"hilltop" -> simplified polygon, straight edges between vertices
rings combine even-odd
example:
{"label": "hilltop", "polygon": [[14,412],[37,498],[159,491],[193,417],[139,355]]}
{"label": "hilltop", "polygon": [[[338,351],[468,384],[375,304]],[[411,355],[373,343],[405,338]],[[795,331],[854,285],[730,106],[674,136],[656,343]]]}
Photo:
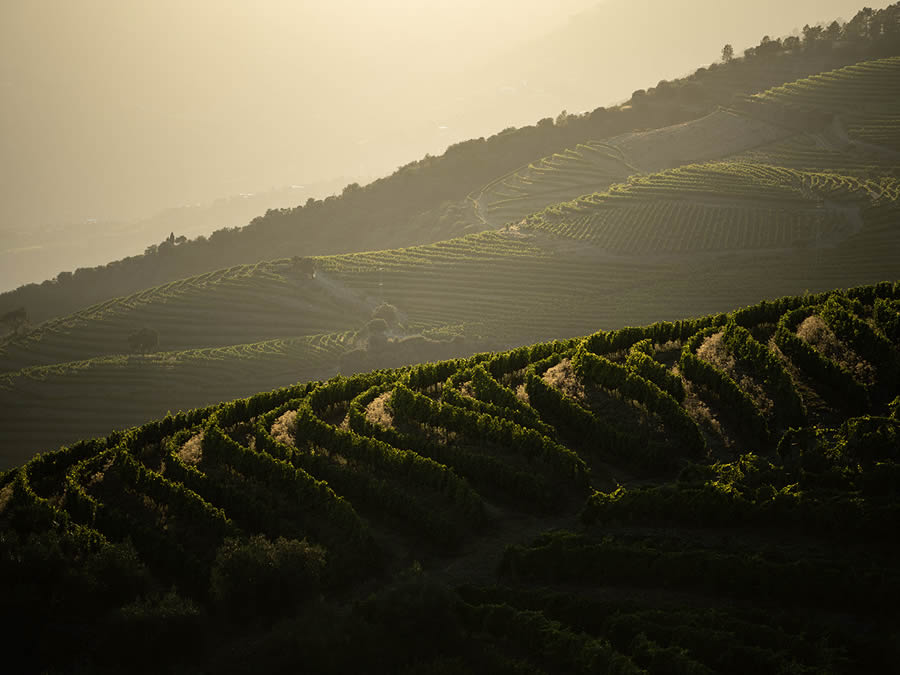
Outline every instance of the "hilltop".
{"label": "hilltop", "polygon": [[21,657],[28,669],[114,669],[238,672],[304,668],[318,672],[723,672],[884,673],[896,664],[897,545],[900,412],[900,282],[781,298],[721,314],[618,330],[465,358],[302,384],[172,416],[43,455],[0,476],[0,564],[9,588],[0,601],[9,639],[26,648],[6,656],[8,666]]}

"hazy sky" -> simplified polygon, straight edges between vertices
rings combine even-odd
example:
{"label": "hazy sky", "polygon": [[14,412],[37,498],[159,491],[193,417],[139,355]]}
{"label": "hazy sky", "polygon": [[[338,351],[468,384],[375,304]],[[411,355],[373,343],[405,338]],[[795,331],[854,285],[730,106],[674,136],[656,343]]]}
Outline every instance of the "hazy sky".
{"label": "hazy sky", "polygon": [[30,224],[144,216],[165,207],[339,176],[378,176],[428,152],[439,153],[452,142],[532,122],[566,108],[571,112],[611,104],[631,92],[712,62],[726,41],[741,50],[767,33],[777,37],[810,21],[852,16],[864,3],[845,0],[611,0],[571,21],[571,16],[595,6],[597,0],[321,0],[15,0],[0,7],[0,200],[0,229]]}

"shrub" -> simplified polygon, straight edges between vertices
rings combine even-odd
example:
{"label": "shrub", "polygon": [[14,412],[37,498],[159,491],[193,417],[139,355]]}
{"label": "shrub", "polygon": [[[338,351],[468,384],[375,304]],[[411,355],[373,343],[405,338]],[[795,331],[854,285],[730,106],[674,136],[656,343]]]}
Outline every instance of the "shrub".
{"label": "shrub", "polygon": [[232,618],[247,622],[286,614],[296,607],[317,594],[321,575],[325,564],[325,551],[304,541],[280,538],[273,543],[260,534],[248,539],[228,538],[218,550],[211,572],[210,594],[213,601]]}

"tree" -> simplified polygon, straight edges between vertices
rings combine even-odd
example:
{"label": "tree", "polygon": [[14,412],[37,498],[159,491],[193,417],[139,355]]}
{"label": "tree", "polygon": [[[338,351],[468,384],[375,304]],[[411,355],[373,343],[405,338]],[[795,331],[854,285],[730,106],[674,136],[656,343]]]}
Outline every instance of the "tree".
{"label": "tree", "polygon": [[772,40],[769,35],[765,35],[756,49],[756,54],[762,57],[774,55],[782,51],[782,43],[780,39]]}
{"label": "tree", "polygon": [[722,50],[722,61],[726,63],[731,62],[734,57],[734,47],[730,44],[726,44]]}
{"label": "tree", "polygon": [[325,551],[320,547],[309,544],[306,540],[299,541],[280,537],[273,542],[258,534],[248,539],[228,538],[219,549],[211,571],[210,595],[214,602],[230,616],[246,622],[281,615],[295,610],[297,606],[314,597],[319,588],[321,575],[325,565]]}
{"label": "tree", "polygon": [[799,49],[801,45],[801,42],[799,36],[787,36],[783,41],[783,46],[785,50],[790,51],[795,51]]}
{"label": "tree", "polygon": [[368,349],[377,349],[383,347],[387,344],[387,339],[386,335],[388,328],[387,322],[382,318],[373,318],[366,325],[366,331],[368,339]]}
{"label": "tree", "polygon": [[819,40],[822,34],[823,30],[821,26],[810,26],[807,24],[802,29],[804,45],[808,47]]}

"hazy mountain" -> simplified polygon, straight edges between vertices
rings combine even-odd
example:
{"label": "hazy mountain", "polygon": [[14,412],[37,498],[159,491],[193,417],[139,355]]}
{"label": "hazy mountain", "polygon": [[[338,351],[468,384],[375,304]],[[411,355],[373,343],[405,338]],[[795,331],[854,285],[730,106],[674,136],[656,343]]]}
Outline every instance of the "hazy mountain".
{"label": "hazy mountain", "polygon": [[54,277],[59,271],[95,266],[143,253],[148,246],[159,243],[171,234],[194,238],[222,228],[243,226],[255,217],[269,210],[294,206],[312,197],[323,198],[339,192],[351,179],[340,178],[312,185],[293,185],[260,193],[245,193],[219,198],[209,203],[198,203],[165,209],[149,217],[131,220],[101,220],[90,218],[81,221],[39,225],[20,224],[14,221],[0,225],[0,292]]}
{"label": "hazy mountain", "polygon": [[0,224],[23,226],[145,218],[162,209],[291,184],[306,184],[341,175],[379,175],[428,152],[440,153],[448,144],[552,115],[610,104],[636,88],[716,59],[724,40],[739,48],[756,43],[762,34],[779,35],[816,19],[850,16],[862,3],[846,0],[753,3],[739,8],[710,0],[609,2],[594,6],[587,0],[547,3],[504,0],[418,5],[398,1],[375,4],[350,0],[332,3],[233,0],[223,3],[206,0],[153,2],[84,0],[56,5],[22,3],[6,8],[0,30],[0,86],[5,104],[0,111],[0,149],[5,160],[0,176]]}

